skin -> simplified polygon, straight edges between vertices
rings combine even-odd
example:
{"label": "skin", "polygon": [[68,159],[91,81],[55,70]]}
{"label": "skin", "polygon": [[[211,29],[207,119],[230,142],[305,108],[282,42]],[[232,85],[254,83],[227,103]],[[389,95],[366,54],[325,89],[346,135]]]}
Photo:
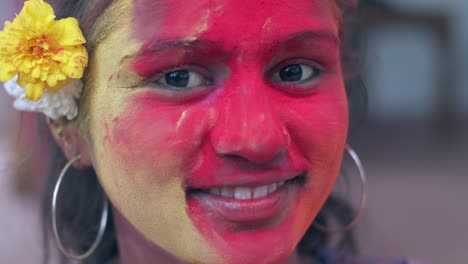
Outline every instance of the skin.
{"label": "skin", "polygon": [[[296,263],[295,248],[330,193],[338,174],[348,126],[347,103],[340,63],[338,28],[335,9],[329,1],[293,0],[285,1],[193,0],[182,1],[166,0],[123,0],[109,15],[120,16],[118,27],[96,47],[90,62],[91,89],[87,98],[87,133],[61,131],[68,138],[55,137],[70,158],[77,151],[83,155],[78,167],[93,166],[114,208],[121,263],[178,263]],[[305,174],[305,183],[286,192],[282,209],[277,213],[260,221],[228,221],[187,191],[192,186],[202,187],[242,181],[264,181],[283,172],[289,175]],[[203,81],[195,88],[176,91],[162,82],[165,73],[186,68],[198,73]],[[279,69],[292,64],[299,64],[320,69],[320,74],[300,83],[288,83],[277,80]]]}

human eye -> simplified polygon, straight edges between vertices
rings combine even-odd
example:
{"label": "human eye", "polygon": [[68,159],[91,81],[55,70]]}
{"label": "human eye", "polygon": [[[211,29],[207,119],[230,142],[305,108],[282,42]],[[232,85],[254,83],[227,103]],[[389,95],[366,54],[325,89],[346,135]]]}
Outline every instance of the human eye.
{"label": "human eye", "polygon": [[165,89],[176,91],[187,91],[207,86],[211,86],[213,82],[204,74],[198,71],[190,69],[179,69],[175,70],[172,70],[162,74],[155,80],[152,82]]}
{"label": "human eye", "polygon": [[292,63],[282,64],[281,66],[277,67],[272,71],[270,79],[273,82],[285,85],[292,84],[308,84],[318,80],[322,73],[322,70],[317,66],[312,65],[312,63],[294,62]]}

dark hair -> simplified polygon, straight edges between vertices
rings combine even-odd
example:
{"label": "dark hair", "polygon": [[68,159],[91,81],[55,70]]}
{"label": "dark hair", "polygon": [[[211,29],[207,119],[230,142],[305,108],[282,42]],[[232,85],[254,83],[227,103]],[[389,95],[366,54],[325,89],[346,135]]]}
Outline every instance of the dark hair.
{"label": "dark hair", "polygon": [[[102,196],[103,191],[93,169],[83,171],[71,170],[71,174],[81,174],[74,177],[67,177],[61,189],[66,195],[60,195],[59,214],[59,231],[65,243],[80,252],[84,252],[89,247],[96,235],[102,208],[100,201],[95,200]],[[109,6],[115,3],[111,0],[49,0],[56,10],[57,18],[72,17],[77,18],[88,42],[87,49],[91,55],[95,45],[105,38],[107,33],[111,31],[110,24],[100,27],[100,32],[96,32],[95,25],[97,20],[104,15]],[[59,147],[49,135],[50,147],[50,158],[49,171],[44,190],[41,215],[43,231],[44,249],[44,263],[49,263],[52,256],[58,256],[63,264],[70,262],[51,245],[51,199],[54,186],[61,169],[67,161]],[[352,230],[340,235],[337,243],[331,234],[320,231],[311,225],[297,247],[299,254],[316,257],[320,250],[327,247],[335,241],[335,247],[352,252],[357,251]],[[331,222],[344,225],[350,222],[353,216],[353,211],[344,200],[330,196],[314,221],[324,225]],[[89,264],[105,263],[118,255],[117,241],[115,236],[112,216],[112,212],[109,216],[108,225],[102,242],[94,254],[82,262]],[[357,90],[355,85],[358,78],[351,78],[353,83],[347,86],[347,91],[350,102],[350,118],[351,122],[356,120],[355,116],[360,116],[361,108],[366,103],[362,99],[365,94],[358,81]],[[340,16],[346,24],[354,7],[350,4],[351,0],[335,0],[339,8]],[[345,47],[342,51],[345,68],[349,66],[348,51]],[[342,37],[346,42],[347,35],[343,32]],[[85,72],[85,85],[87,80]]]}

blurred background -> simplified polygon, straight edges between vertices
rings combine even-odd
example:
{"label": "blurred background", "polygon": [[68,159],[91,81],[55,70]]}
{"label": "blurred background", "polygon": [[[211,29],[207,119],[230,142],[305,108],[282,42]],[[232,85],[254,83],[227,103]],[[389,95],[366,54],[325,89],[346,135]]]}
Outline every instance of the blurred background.
{"label": "blurred background", "polygon": [[[367,169],[368,179],[368,204],[366,212],[356,228],[360,249],[363,255],[392,256],[408,256],[430,263],[468,264],[468,36],[468,0],[386,0],[377,1],[365,0],[361,4],[357,29],[353,35],[353,42],[361,59],[362,77],[367,89],[369,103],[367,119],[351,132],[349,142],[357,150]],[[39,222],[41,179],[36,173],[42,165],[33,156],[28,155],[31,149],[31,143],[18,140],[18,127],[29,120],[27,115],[22,118],[13,110],[10,99],[3,92],[0,96],[0,224],[2,228],[0,240],[0,263],[38,263],[41,255],[41,236]],[[0,21],[13,18],[15,11],[13,0],[0,0]]]}

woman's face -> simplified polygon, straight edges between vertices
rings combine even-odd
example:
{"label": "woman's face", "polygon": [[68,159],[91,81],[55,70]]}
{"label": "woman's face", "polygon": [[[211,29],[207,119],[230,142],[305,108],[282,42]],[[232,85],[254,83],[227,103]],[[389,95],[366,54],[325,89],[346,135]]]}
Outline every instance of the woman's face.
{"label": "woman's face", "polygon": [[347,104],[340,63],[337,14],[333,3],[324,0],[256,1],[224,0],[136,0],[114,7],[110,15],[119,17],[120,22],[108,37],[98,45],[92,58],[91,73],[93,84],[88,98],[89,140],[94,167],[115,209],[145,238],[172,255],[191,262],[216,263],[258,263],[282,261],[290,255],[328,196],[339,170],[347,129]]}

